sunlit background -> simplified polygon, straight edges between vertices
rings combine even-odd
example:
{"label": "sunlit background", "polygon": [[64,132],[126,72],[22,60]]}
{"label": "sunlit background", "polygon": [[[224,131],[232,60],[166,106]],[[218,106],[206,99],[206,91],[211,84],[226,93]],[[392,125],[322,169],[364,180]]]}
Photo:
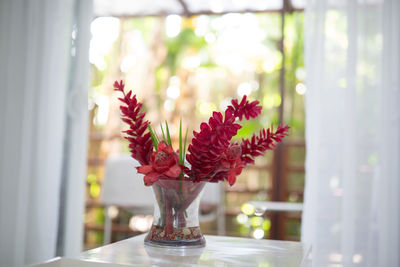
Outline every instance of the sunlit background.
{"label": "sunlit background", "polygon": [[[223,198],[225,203],[223,233],[232,236],[252,237],[257,239],[268,238],[287,240],[299,240],[301,212],[262,212],[248,201],[265,201],[302,202],[304,182],[304,95],[307,89],[304,83],[306,78],[303,55],[303,12],[296,11],[284,14],[284,21],[280,12],[251,13],[230,13],[218,15],[200,15],[185,17],[177,15],[133,17],[128,16],[112,17],[97,17],[91,24],[90,59],[92,66],[91,87],[89,93],[90,128],[85,225],[85,248],[96,247],[104,243],[105,207],[100,201],[105,161],[109,156],[128,151],[128,147],[121,134],[123,127],[120,118],[118,96],[112,89],[113,80],[124,79],[127,88],[132,90],[143,103],[149,120],[155,125],[168,120],[173,139],[177,138],[177,126],[181,117],[191,139],[193,130],[198,130],[201,122],[207,120],[214,110],[223,111],[233,98],[240,98],[245,94],[252,100],[258,99],[263,107],[262,114],[256,119],[246,122],[237,135],[237,139],[246,138],[263,127],[275,126],[282,121],[292,126],[290,135],[278,149],[257,160],[256,164],[245,169],[233,187],[226,186]],[[116,241],[145,232],[150,228],[152,215],[133,213],[128,209],[112,206],[106,210],[112,220],[111,241]],[[218,234],[216,219],[200,223],[204,234]],[[216,207],[202,205],[201,212],[207,214]]]}

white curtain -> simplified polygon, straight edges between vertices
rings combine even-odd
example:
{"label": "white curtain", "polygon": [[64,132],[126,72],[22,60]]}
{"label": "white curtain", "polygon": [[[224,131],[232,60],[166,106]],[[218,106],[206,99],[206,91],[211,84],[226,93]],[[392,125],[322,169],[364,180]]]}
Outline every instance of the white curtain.
{"label": "white curtain", "polygon": [[309,0],[306,9],[306,57],[307,79],[306,108],[306,175],[305,202],[302,227],[302,241],[312,244],[312,258],[314,266],[375,266],[396,267],[400,266],[400,1],[396,0]]}
{"label": "white curtain", "polygon": [[22,266],[43,261],[53,257],[57,254],[72,255],[80,252],[82,236],[87,129],[87,90],[88,54],[86,45],[90,18],[91,1],[59,0],[1,0],[0,5],[0,203],[0,266]]}

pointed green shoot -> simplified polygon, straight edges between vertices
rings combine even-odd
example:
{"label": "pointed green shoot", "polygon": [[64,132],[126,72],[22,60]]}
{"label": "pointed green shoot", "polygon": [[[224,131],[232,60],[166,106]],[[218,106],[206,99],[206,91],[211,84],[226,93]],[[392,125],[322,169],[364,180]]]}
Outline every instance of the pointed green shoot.
{"label": "pointed green shoot", "polygon": [[148,128],[150,133],[153,144],[154,147],[157,152],[158,143],[158,139],[156,135],[150,125],[151,124],[148,124]]}
{"label": "pointed green shoot", "polygon": [[182,119],[180,119],[179,137],[179,162],[182,166],[183,162],[183,158],[182,139]]}
{"label": "pointed green shoot", "polygon": [[161,129],[163,138],[163,140],[166,144],[167,143],[167,139],[166,139],[162,124],[160,124]]}
{"label": "pointed green shoot", "polygon": [[168,144],[172,146],[172,142],[171,139],[168,125],[167,121],[165,121],[166,127],[167,136],[168,140]]}
{"label": "pointed green shoot", "polygon": [[158,142],[159,143],[160,143],[160,139],[155,131],[154,134]]}
{"label": "pointed green shoot", "polygon": [[183,160],[182,160],[184,164],[186,151],[187,136],[188,132],[188,127],[186,130],[184,142],[183,153]]}

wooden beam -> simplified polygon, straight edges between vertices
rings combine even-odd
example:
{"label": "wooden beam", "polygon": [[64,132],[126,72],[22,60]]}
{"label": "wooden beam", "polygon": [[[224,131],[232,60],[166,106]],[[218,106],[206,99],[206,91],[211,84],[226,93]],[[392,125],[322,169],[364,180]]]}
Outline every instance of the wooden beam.
{"label": "wooden beam", "polygon": [[192,13],[190,11],[185,1],[183,0],[177,0],[181,6],[184,12],[183,15],[186,17],[190,17]]}
{"label": "wooden beam", "polygon": [[[191,12],[189,17],[193,16],[206,15],[222,15],[230,13],[252,13],[256,14],[263,13],[279,13],[283,10],[281,9],[256,10],[252,9],[245,9],[236,11],[232,10],[228,10],[219,12],[214,12],[210,10],[202,10],[195,12]],[[109,13],[107,14],[97,15],[94,17],[111,16],[122,19],[125,18],[130,18],[153,17],[165,17],[169,15],[174,14],[182,16],[186,16],[185,15],[184,13],[177,13],[179,14],[169,12],[167,11],[161,11],[156,13],[152,13],[134,14],[135,15],[129,14],[115,14]],[[304,12],[304,8],[293,8],[292,12]]]}

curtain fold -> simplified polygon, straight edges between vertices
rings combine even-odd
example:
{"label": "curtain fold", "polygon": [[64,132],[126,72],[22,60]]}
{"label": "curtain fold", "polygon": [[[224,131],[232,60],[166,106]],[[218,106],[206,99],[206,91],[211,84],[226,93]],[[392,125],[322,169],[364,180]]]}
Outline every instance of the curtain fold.
{"label": "curtain fold", "polygon": [[[22,266],[47,260],[55,256],[59,227],[59,209],[64,200],[60,195],[63,190],[62,176],[68,151],[76,151],[75,144],[66,145],[64,141],[69,139],[70,135],[65,133],[71,128],[67,123],[70,119],[67,114],[70,87],[71,49],[71,34],[75,19],[75,6],[90,6],[90,1],[60,0],[40,0],[36,1],[18,0],[6,0],[0,2],[0,170],[0,266]],[[83,163],[73,163],[80,169],[72,170],[70,176],[77,175],[67,181],[71,184],[75,183],[81,189],[75,189],[77,199],[83,202],[84,171],[85,160],[79,155],[77,161],[83,160]],[[63,218],[69,228],[73,223],[75,228],[83,227],[83,203],[74,203],[69,208],[80,213],[72,212]],[[87,70],[80,76],[78,102],[86,104],[87,96],[81,92],[87,92]],[[85,134],[85,126],[81,122],[80,126],[72,126],[73,131]],[[73,234],[75,244],[82,240],[82,231]],[[87,109],[81,106],[79,116],[83,117],[87,116]],[[78,143],[85,149],[87,136],[81,136],[82,141]],[[88,62],[87,54],[82,57]],[[81,248],[75,246],[75,252]]]}
{"label": "curtain fold", "polygon": [[88,110],[87,103],[88,99],[89,77],[90,66],[89,61],[90,26],[93,16],[93,5],[92,0],[75,0],[74,16],[72,27],[71,61],[69,70],[68,89],[66,101],[66,129],[65,133],[68,138],[64,138],[64,157],[61,187],[61,194],[60,199],[63,204],[60,209],[58,239],[57,256],[74,257],[82,251],[84,226],[83,221],[83,215],[85,211],[85,196],[87,164],[88,126]]}
{"label": "curtain fold", "polygon": [[307,79],[306,108],[306,177],[305,200],[302,228],[302,241],[313,244],[313,266],[400,266],[400,227],[400,97],[400,2],[395,0],[349,1],[308,0],[306,12],[306,57]]}

